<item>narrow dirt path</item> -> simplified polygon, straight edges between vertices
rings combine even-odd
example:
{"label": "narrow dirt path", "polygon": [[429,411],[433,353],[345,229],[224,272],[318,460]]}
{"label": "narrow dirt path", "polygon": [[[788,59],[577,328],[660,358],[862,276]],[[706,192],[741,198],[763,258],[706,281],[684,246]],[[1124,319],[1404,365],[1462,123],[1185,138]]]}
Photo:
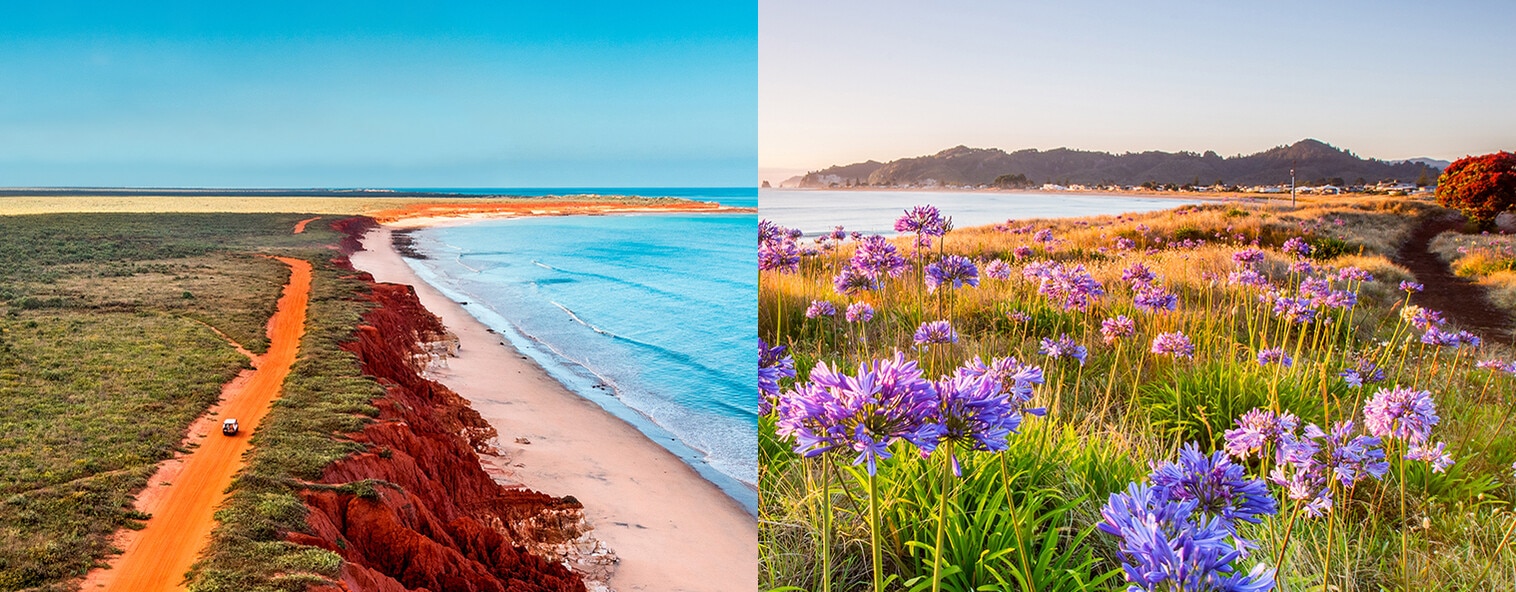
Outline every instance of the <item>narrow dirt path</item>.
{"label": "narrow dirt path", "polygon": [[[247,371],[224,387],[220,405],[190,429],[210,432],[189,455],[163,465],[150,481],[149,489],[166,480],[171,484],[158,491],[145,491],[138,499],[138,509],[153,514],[142,530],[117,539],[125,551],[111,562],[111,568],[93,570],[80,588],[84,591],[160,592],[183,589],[183,578],[204,547],[215,524],[213,512],[220,505],[235,473],[243,467],[243,454],[251,447],[249,439],[278,396],[295,360],[304,328],[312,278],[310,263],[296,258],[274,257],[291,268],[291,275],[267,328],[270,341],[267,353],[260,357],[255,370]],[[219,419],[236,417],[242,430],[230,438],[219,433]]]}
{"label": "narrow dirt path", "polygon": [[321,217],[317,216],[297,222],[293,230],[293,234],[300,234],[304,232],[307,224],[314,221],[321,219]]}
{"label": "narrow dirt path", "polygon": [[1407,241],[1400,248],[1394,261],[1410,270],[1425,288],[1423,292],[1412,296],[1411,303],[1442,312],[1448,320],[1490,341],[1505,342],[1512,337],[1513,323],[1509,315],[1489,301],[1482,286],[1453,274],[1447,263],[1429,249],[1431,241],[1440,233],[1460,228],[1464,222],[1458,218],[1427,217],[1422,219]]}

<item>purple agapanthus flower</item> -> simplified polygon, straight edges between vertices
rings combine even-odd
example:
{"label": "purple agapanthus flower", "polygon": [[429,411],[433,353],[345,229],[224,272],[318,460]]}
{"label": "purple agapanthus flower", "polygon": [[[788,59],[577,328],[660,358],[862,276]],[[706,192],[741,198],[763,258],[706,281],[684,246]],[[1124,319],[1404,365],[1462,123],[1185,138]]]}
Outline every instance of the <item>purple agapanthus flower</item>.
{"label": "purple agapanthus flower", "polygon": [[1062,334],[1058,339],[1044,338],[1040,341],[1039,353],[1055,359],[1066,357],[1071,357],[1077,360],[1082,367],[1085,363],[1087,356],[1087,350],[1084,346],[1080,345],[1072,338],[1066,334]]}
{"label": "purple agapanthus flower", "polygon": [[1257,354],[1257,359],[1260,366],[1266,366],[1270,364],[1277,364],[1287,368],[1292,366],[1294,360],[1280,347],[1275,347],[1262,350]]}
{"label": "purple agapanthus flower", "polygon": [[859,302],[850,303],[845,312],[845,317],[848,322],[854,323],[869,322],[873,317],[875,312],[872,306],[865,302]]}
{"label": "purple agapanthus flower", "polygon": [[994,452],[1007,449],[1010,434],[1019,432],[1026,404],[1031,400],[1033,384],[1042,382],[1040,370],[1034,367],[1021,367],[1012,359],[1005,359],[1010,363],[985,365],[978,357],[950,377],[946,377],[934,383],[940,400],[935,418],[939,425],[937,446],[950,443],[953,453],[951,462],[955,475],[961,474],[956,455],[958,450]]}
{"label": "purple agapanthus flower", "polygon": [[1427,441],[1433,428],[1439,421],[1431,393],[1398,386],[1392,389],[1379,389],[1365,405],[1363,411],[1365,426],[1369,433],[1377,437],[1416,443]]}
{"label": "purple agapanthus flower", "polygon": [[948,224],[935,207],[928,205],[921,205],[906,211],[894,224],[895,231],[901,233],[912,233],[927,236],[942,236],[948,231]]}
{"label": "purple agapanthus flower", "polygon": [[1315,319],[1318,311],[1314,307],[1312,302],[1308,297],[1295,298],[1280,296],[1273,300],[1273,311],[1276,316],[1295,324],[1307,324]]}
{"label": "purple agapanthus flower", "polygon": [[1000,259],[995,259],[988,262],[984,267],[984,275],[992,279],[1005,280],[1010,279],[1012,275],[1012,267],[1006,262]]}
{"label": "purple agapanthus flower", "polygon": [[1399,285],[1399,289],[1408,293],[1418,293],[1424,290],[1423,284],[1410,281],[1401,281]]}
{"label": "purple agapanthus flower", "polygon": [[1238,522],[1261,523],[1262,517],[1277,514],[1277,505],[1262,479],[1247,479],[1244,467],[1232,462],[1222,450],[1209,455],[1201,453],[1197,445],[1191,442],[1181,449],[1177,462],[1167,462],[1155,465],[1150,476],[1151,483],[1161,494],[1177,500],[1198,502],[1195,510],[1222,522],[1223,526],[1235,535]]}
{"label": "purple agapanthus flower", "polygon": [[1030,279],[1034,278],[1039,280],[1038,293],[1059,303],[1067,310],[1086,311],[1094,300],[1105,293],[1104,289],[1082,265],[1065,266],[1060,263],[1052,261],[1040,261],[1026,266],[1023,270],[1024,276]]}
{"label": "purple agapanthus flower", "polygon": [[1303,259],[1310,256],[1314,248],[1301,237],[1296,236],[1289,239],[1281,246],[1281,251],[1292,255],[1299,259]]}
{"label": "purple agapanthus flower", "polygon": [[1138,287],[1134,296],[1134,307],[1147,312],[1163,312],[1176,310],[1178,305],[1178,297],[1170,292],[1164,287],[1156,285],[1144,285]]}
{"label": "purple agapanthus flower", "polygon": [[792,357],[785,355],[786,347],[781,345],[770,346],[760,337],[758,343],[758,381],[760,409],[761,414],[766,415],[772,407],[774,399],[779,395],[779,381],[785,378],[792,378],[796,376]]}
{"label": "purple agapanthus flower", "polygon": [[1291,273],[1299,275],[1309,275],[1314,273],[1316,269],[1314,265],[1309,260],[1300,260],[1292,263],[1288,268]]}
{"label": "purple agapanthus flower", "polygon": [[849,235],[841,225],[837,225],[829,235],[833,240],[841,242],[847,239]]}
{"label": "purple agapanthus flower", "polygon": [[1013,256],[1016,260],[1024,260],[1033,256],[1034,252],[1030,247],[1024,245],[1016,247],[1012,252]]}
{"label": "purple agapanthus flower", "polygon": [[798,272],[801,257],[798,247],[794,241],[786,236],[769,241],[761,242],[758,248],[758,259],[759,269],[763,271],[770,271],[785,274]]}
{"label": "purple agapanthus flower", "polygon": [[949,255],[925,267],[925,281],[929,292],[934,292],[939,287],[946,286],[955,289],[961,288],[965,284],[974,287],[979,286],[979,271],[973,262],[964,257],[956,255]]}
{"label": "purple agapanthus flower", "polygon": [[1355,281],[1360,283],[1373,282],[1374,278],[1369,272],[1357,267],[1350,266],[1341,268],[1338,272],[1338,279],[1344,281]]}
{"label": "purple agapanthus flower", "polygon": [[1243,267],[1250,267],[1264,261],[1265,255],[1262,250],[1254,247],[1248,247],[1234,253],[1232,258],[1235,263]]}
{"label": "purple agapanthus flower", "polygon": [[1165,332],[1156,336],[1152,342],[1151,347],[1151,353],[1175,357],[1193,358],[1194,353],[1194,346],[1190,339],[1181,332]]}
{"label": "purple agapanthus flower", "polygon": [[907,260],[901,255],[896,247],[882,236],[870,235],[858,241],[849,265],[861,274],[879,281],[887,277],[898,277],[908,266]]}
{"label": "purple agapanthus flower", "polygon": [[1122,338],[1135,334],[1136,329],[1135,322],[1130,318],[1124,315],[1119,315],[1115,317],[1104,319],[1101,325],[1101,333],[1103,340],[1106,344],[1114,344]]}
{"label": "purple agapanthus flower", "polygon": [[1273,447],[1277,450],[1287,435],[1293,436],[1299,425],[1299,418],[1287,412],[1276,414],[1268,410],[1256,408],[1245,413],[1236,420],[1237,428],[1224,432],[1225,450],[1238,460],[1247,460],[1256,454],[1261,455],[1266,447]]}
{"label": "purple agapanthus flower", "polygon": [[1415,443],[1409,446],[1405,459],[1426,462],[1430,464],[1434,473],[1443,473],[1455,463],[1451,456],[1445,452],[1445,442],[1438,442],[1434,445],[1429,446],[1424,443]]}
{"label": "purple agapanthus flower", "polygon": [[1047,244],[1057,241],[1051,228],[1046,228],[1037,232],[1033,235],[1033,239],[1035,242]]}
{"label": "purple agapanthus flower", "polygon": [[846,266],[833,278],[833,285],[836,292],[845,295],[852,295],[867,291],[877,290],[880,286],[878,279],[851,266]]}
{"label": "purple agapanthus flower", "polygon": [[1332,511],[1333,503],[1330,481],[1335,479],[1341,486],[1347,487],[1365,478],[1381,479],[1387,472],[1389,467],[1379,438],[1366,435],[1356,435],[1353,421],[1342,421],[1335,424],[1330,434],[1313,424],[1305,426],[1303,437],[1298,437],[1292,433],[1284,434],[1277,456],[1278,463],[1270,475],[1270,480],[1284,489],[1286,497],[1303,503],[1302,507],[1309,516],[1319,517]]}
{"label": "purple agapanthus flower", "polygon": [[943,320],[923,322],[918,328],[914,335],[914,341],[918,346],[923,347],[938,344],[957,343],[958,336],[949,321]]}
{"label": "purple agapanthus flower", "polygon": [[1269,279],[1260,273],[1252,269],[1246,269],[1232,272],[1228,276],[1228,283],[1232,285],[1238,285],[1256,287],[1268,287],[1270,283]]}
{"label": "purple agapanthus flower", "polygon": [[836,309],[834,304],[828,301],[820,300],[813,300],[807,308],[805,315],[808,318],[814,319],[820,317],[831,317],[836,315]]}
{"label": "purple agapanthus flower", "polygon": [[1420,339],[1421,343],[1441,347],[1457,347],[1461,343],[1459,334],[1452,332],[1446,332],[1434,326],[1427,329]]}
{"label": "purple agapanthus flower", "polygon": [[1360,358],[1355,361],[1354,366],[1345,369],[1339,374],[1349,386],[1358,387],[1383,381],[1385,377],[1384,370],[1376,366],[1370,358]]}
{"label": "purple agapanthus flower", "polygon": [[1441,312],[1436,311],[1417,306],[1409,306],[1401,310],[1401,318],[1405,321],[1421,330],[1426,331],[1436,326],[1442,326],[1445,322],[1445,318]]}
{"label": "purple agapanthus flower", "polygon": [[1154,272],[1141,262],[1134,262],[1123,270],[1122,277],[1122,281],[1134,284],[1144,284],[1153,282],[1157,277]]}
{"label": "purple agapanthus flower", "polygon": [[1260,563],[1247,574],[1238,573],[1233,564],[1243,557],[1244,549],[1231,542],[1232,534],[1221,522],[1196,511],[1197,501],[1172,499],[1162,489],[1134,482],[1123,492],[1111,494],[1103,510],[1099,530],[1118,538],[1123,570],[1129,583],[1128,591],[1156,592],[1162,590],[1216,590],[1262,592],[1274,589],[1274,572]]}
{"label": "purple agapanthus flower", "polygon": [[810,380],[779,398],[776,431],[782,436],[794,439],[796,452],[808,457],[839,449],[849,449],[857,453],[853,464],[865,464],[870,475],[876,473],[878,461],[890,458],[890,445],[897,440],[904,440],[926,451],[931,450],[940,434],[941,426],[933,420],[938,400],[934,386],[922,376],[917,364],[897,352],[893,357],[860,364],[856,376],[848,376],[821,362],[810,372]]}

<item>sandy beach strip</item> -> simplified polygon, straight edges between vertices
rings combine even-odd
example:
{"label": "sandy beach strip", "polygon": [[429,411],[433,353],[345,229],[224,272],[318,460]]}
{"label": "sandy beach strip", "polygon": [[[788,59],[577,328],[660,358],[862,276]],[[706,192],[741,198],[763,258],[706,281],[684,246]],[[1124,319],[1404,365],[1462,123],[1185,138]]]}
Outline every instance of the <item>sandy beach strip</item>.
{"label": "sandy beach strip", "polygon": [[[610,584],[617,591],[752,591],[757,586],[757,532],[755,519],[738,503],[680,459],[625,422],[568,389],[456,303],[420,279],[392,247],[390,226],[370,231],[363,239],[364,250],[350,257],[355,268],[371,273],[376,281],[413,285],[423,306],[438,315],[459,340],[460,350],[433,376],[460,394],[498,430],[502,459],[486,459],[486,468],[506,480],[549,495],[577,497],[594,529],[593,533],[621,558]],[[417,219],[403,221],[406,227],[418,226]]]}

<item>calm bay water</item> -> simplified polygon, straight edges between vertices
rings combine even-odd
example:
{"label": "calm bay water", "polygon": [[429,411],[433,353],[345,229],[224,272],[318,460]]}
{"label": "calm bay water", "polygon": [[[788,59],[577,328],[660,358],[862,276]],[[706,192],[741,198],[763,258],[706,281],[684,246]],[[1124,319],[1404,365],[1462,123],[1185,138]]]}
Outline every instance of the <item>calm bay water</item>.
{"label": "calm bay water", "polygon": [[1004,222],[1008,219],[1054,218],[1150,212],[1201,202],[1197,200],[1096,195],[1077,193],[1003,193],[993,192],[818,190],[759,190],[760,216],[786,227],[797,228],[812,236],[827,232],[840,224],[847,230],[875,234],[894,234],[893,222],[907,209],[917,205],[934,205],[946,216],[952,216],[956,228],[971,227]]}
{"label": "calm bay water", "polygon": [[[756,351],[754,347],[756,287],[755,214],[649,214],[506,219],[424,229],[412,235],[427,260],[407,260],[423,279],[452,297],[572,390],[621,417],[676,454],[751,510],[756,510]],[[740,205],[757,202],[753,188],[716,195],[721,190],[681,196]],[[601,188],[584,193],[610,193]]]}

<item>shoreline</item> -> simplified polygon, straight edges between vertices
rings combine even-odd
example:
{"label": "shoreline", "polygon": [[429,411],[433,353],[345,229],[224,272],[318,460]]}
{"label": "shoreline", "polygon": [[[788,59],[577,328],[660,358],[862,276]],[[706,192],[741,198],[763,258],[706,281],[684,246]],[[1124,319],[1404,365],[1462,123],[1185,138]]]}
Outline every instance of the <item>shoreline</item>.
{"label": "shoreline", "polygon": [[352,254],[354,268],[370,273],[376,281],[411,285],[425,308],[438,315],[459,340],[459,353],[431,374],[463,397],[500,432],[500,457],[485,457],[486,470],[499,481],[561,496],[570,494],[583,503],[585,515],[599,538],[621,559],[608,584],[618,590],[725,590],[750,588],[757,580],[756,522],[743,505],[674,454],[630,424],[569,389],[435,287],[421,279],[392,246],[389,236],[398,227],[418,227],[446,223],[465,223],[481,217],[502,217],[499,212],[478,216],[417,217],[369,231],[362,239],[365,250]]}

